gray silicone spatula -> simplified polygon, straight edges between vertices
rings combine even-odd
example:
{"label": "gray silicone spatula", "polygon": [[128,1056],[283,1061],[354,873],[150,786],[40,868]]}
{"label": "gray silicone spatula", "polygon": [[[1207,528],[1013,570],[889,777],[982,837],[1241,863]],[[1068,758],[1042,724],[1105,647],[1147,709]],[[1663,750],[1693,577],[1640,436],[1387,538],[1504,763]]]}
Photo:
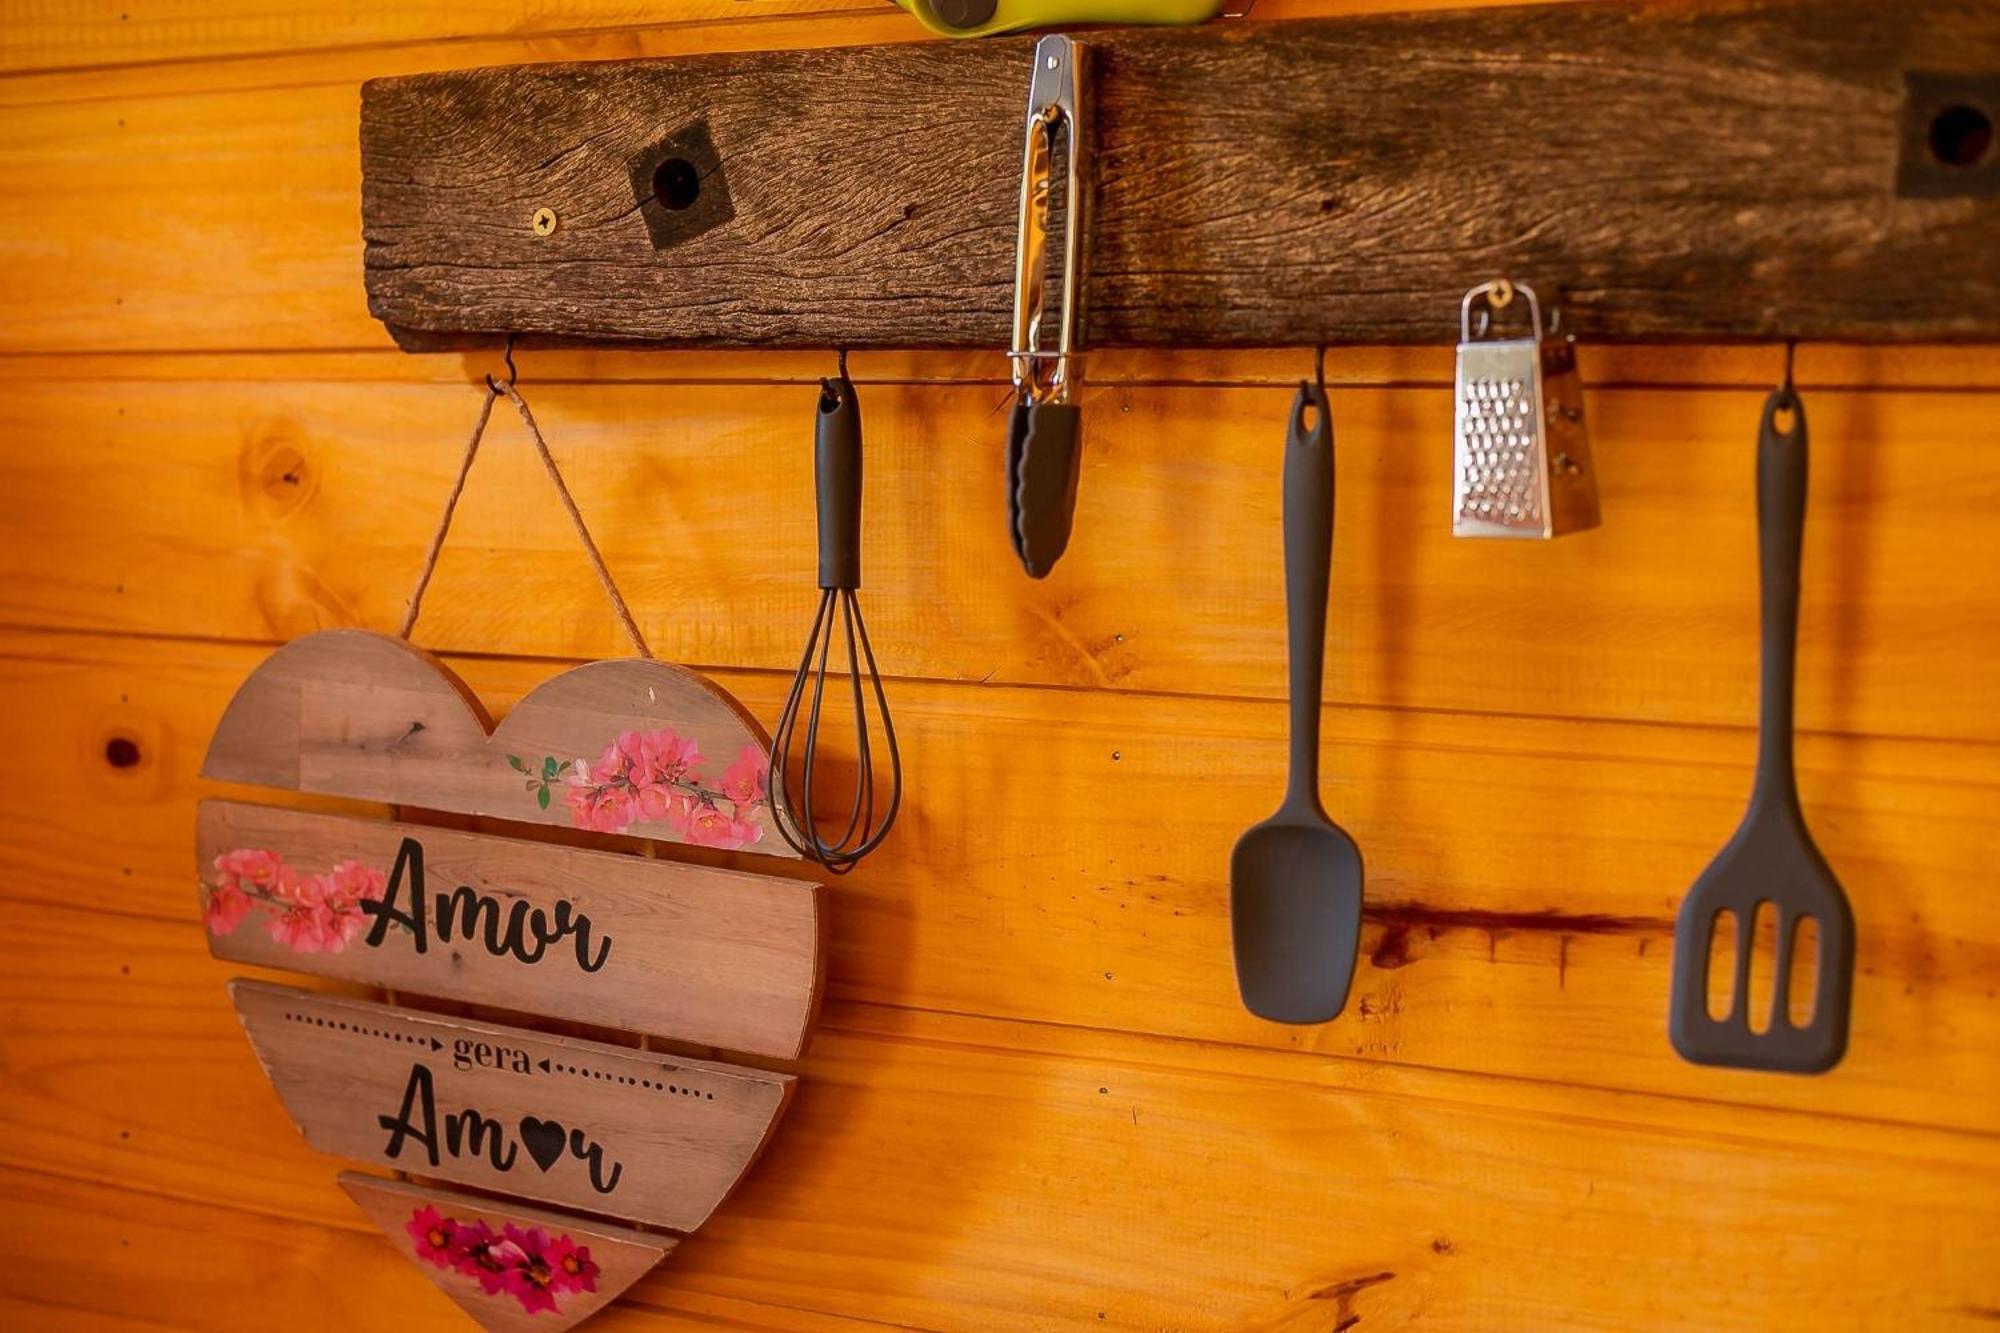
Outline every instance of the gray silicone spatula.
{"label": "gray silicone spatula", "polygon": [[[1699,1063],[1794,1072],[1823,1072],[1841,1059],[1847,1038],[1856,932],[1847,898],[1809,835],[1798,794],[1793,760],[1794,666],[1808,463],[1805,414],[1788,382],[1768,398],[1762,415],[1757,464],[1762,619],[1759,752],[1751,800],[1736,833],[1687,893],[1676,929],[1670,1016],[1670,1039],[1683,1058]],[[1770,903],[1776,918],[1776,961],[1768,1013],[1751,1016],[1748,985],[1756,909]],[[1793,1024],[1789,1003],[1801,924],[1809,919],[1817,926],[1818,959],[1811,1015],[1804,1024]],[[1719,1020],[1709,1010],[1709,974],[1718,918],[1727,911],[1734,920],[1733,978],[1729,1011]],[[1780,413],[1793,417],[1790,430],[1779,429]]]}
{"label": "gray silicone spatula", "polygon": [[1274,1021],[1305,1024],[1329,1021],[1341,1011],[1350,988],[1358,946],[1363,886],[1363,862],[1355,842],[1326,815],[1318,794],[1321,693],[1333,525],[1334,468],[1332,423],[1323,380],[1301,385],[1291,411],[1285,455],[1283,513],[1289,644],[1291,757],[1287,793],[1275,814],[1242,835],[1231,859],[1231,921],[1237,981],[1244,1004],[1254,1014]]}

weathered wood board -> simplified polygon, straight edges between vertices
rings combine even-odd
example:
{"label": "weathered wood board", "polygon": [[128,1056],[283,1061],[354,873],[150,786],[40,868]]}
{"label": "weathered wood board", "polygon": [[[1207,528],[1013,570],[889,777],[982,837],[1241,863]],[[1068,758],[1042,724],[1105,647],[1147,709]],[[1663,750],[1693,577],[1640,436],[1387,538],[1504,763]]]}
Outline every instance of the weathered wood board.
{"label": "weathered wood board", "polygon": [[[1086,345],[1195,346],[1453,340],[1463,291],[1499,274],[1535,282],[1585,338],[1955,339],[2000,337],[2000,150],[1947,136],[1949,108],[1967,100],[2000,117],[2000,0],[1763,0],[1669,4],[1601,3],[1090,34],[1098,186],[1089,246]],[[375,80],[364,87],[361,131],[369,308],[403,337],[524,332],[565,338],[770,346],[1005,346],[1031,39],[471,70]],[[697,188],[655,190],[662,163]],[[544,236],[531,221],[546,208],[557,222]]]}
{"label": "weathered wood board", "polygon": [[313,1148],[357,1161],[681,1231],[699,1228],[751,1164],[788,1101],[794,1077],[712,1062],[691,1061],[239,979],[229,984],[243,1027],[286,1108]]}
{"label": "weathered wood board", "polygon": [[292,641],[275,652],[244,682],[217,726],[204,766],[204,777],[295,790],[795,858],[797,854],[772,832],[768,796],[768,742],[755,720],[723,691],[692,671],[652,659],[591,662],[555,677],[520,703],[497,727],[463,683],[436,658],[397,638],[361,630],[329,630]]}
{"label": "weathered wood board", "polygon": [[469,1002],[530,1009],[539,1014],[778,1058],[798,1056],[817,1005],[820,979],[820,888],[814,883],[417,825],[323,815],[226,801],[203,801],[198,812],[197,861],[210,948],[216,957]]}
{"label": "weathered wood board", "polygon": [[338,1183],[391,1243],[482,1327],[495,1333],[562,1333],[611,1303],[674,1248],[678,1239],[464,1193],[344,1171]]}

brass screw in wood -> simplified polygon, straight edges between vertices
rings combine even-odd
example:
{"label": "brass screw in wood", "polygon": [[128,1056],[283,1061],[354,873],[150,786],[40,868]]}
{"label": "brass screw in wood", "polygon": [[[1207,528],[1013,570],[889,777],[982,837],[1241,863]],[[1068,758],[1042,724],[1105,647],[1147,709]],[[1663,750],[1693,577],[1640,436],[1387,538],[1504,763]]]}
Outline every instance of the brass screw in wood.
{"label": "brass screw in wood", "polygon": [[546,206],[537,209],[533,216],[531,225],[536,237],[546,237],[554,233],[558,226],[558,218],[555,212]]}

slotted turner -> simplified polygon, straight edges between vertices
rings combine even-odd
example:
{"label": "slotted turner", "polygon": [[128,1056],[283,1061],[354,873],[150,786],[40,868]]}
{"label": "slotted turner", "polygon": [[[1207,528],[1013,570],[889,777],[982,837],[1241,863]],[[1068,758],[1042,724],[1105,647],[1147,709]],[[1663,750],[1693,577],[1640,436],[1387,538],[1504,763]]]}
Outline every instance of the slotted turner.
{"label": "slotted turner", "polygon": [[[1698,879],[1682,904],[1676,931],[1669,1033],[1676,1050],[1690,1062],[1809,1074],[1829,1069],[1841,1059],[1847,1039],[1856,933],[1847,897],[1809,835],[1797,791],[1793,757],[1794,667],[1808,464],[1806,419],[1788,374],[1786,383],[1766,400],[1757,450],[1762,619],[1759,755],[1750,805],[1735,835]],[[1767,901],[1775,911],[1777,935],[1771,1010],[1761,1032],[1753,1030],[1748,986],[1757,907]],[[1818,966],[1810,1017],[1802,1027],[1791,1023],[1788,1001],[1801,924],[1809,919],[1818,929]],[[1708,989],[1717,918],[1732,912],[1736,929],[1730,1011],[1719,1020],[1709,1014]],[[1793,416],[1790,431],[1780,431],[1777,417],[1787,411]]]}

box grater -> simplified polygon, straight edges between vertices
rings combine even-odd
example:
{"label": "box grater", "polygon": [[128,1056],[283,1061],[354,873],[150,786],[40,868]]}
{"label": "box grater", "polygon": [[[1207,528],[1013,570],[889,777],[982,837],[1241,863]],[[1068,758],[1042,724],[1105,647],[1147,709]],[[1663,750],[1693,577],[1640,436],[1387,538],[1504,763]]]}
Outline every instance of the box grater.
{"label": "box grater", "polygon": [[[1461,303],[1461,339],[1457,359],[1452,517],[1454,536],[1547,538],[1598,526],[1600,513],[1572,337],[1545,330],[1533,289],[1501,279],[1471,289]],[[1529,311],[1531,336],[1510,339],[1489,337],[1496,313],[1511,304],[1516,293],[1525,298]],[[1474,306],[1478,305],[1479,337],[1473,336]]]}

